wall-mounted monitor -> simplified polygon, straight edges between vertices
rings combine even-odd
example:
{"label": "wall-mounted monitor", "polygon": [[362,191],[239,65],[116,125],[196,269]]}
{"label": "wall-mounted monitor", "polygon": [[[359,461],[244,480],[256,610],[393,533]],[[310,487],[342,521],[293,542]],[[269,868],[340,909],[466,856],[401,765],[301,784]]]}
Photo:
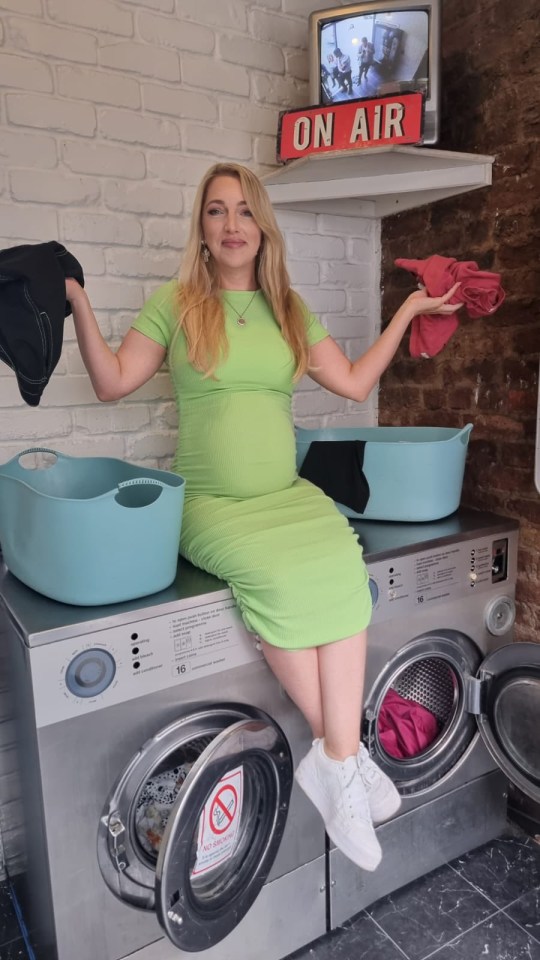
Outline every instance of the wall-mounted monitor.
{"label": "wall-mounted monitor", "polygon": [[422,143],[436,144],[439,134],[440,110],[440,0],[422,0],[416,3],[403,0],[366,0],[359,2],[315,11],[310,15],[309,30],[310,103],[328,105],[345,101],[421,91],[425,99]]}

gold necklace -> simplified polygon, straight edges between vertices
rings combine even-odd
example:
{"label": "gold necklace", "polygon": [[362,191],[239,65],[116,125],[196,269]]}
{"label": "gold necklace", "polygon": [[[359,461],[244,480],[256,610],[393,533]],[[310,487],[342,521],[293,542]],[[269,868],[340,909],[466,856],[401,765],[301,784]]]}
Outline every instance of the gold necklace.
{"label": "gold necklace", "polygon": [[229,307],[236,313],[237,317],[236,324],[242,327],[247,323],[245,315],[248,311],[256,296],[258,292],[256,289],[244,310],[240,313],[230,302],[223,293],[223,298]]}

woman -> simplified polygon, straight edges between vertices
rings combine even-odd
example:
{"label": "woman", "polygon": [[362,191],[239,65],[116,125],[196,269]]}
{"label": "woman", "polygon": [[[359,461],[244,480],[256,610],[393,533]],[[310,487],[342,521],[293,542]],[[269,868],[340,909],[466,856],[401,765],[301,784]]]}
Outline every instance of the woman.
{"label": "woman", "polygon": [[321,490],[296,475],[291,399],[294,382],[306,372],[324,388],[354,400],[364,401],[388,365],[413,317],[422,313],[450,314],[458,308],[447,303],[456,288],[441,298],[428,298],[418,291],[407,298],[378,340],[364,355],[352,364],[290,287],[282,239],[267,194],[257,177],[243,166],[218,163],[205,174],[196,197],[180,278],[164,285],[149,299],[115,355],[103,340],[84,289],[75,281],[66,281],[81,353],[99,400],[112,401],[131,393],[155,374],[167,357],[178,406],[181,432],[172,468],[187,479],[180,552],[195,564],[228,581],[248,628],[260,636],[266,661],[312,728],[315,743],[296,771],[297,781],[320,811],[329,836],[344,853],[365,870],[375,870],[382,853],[372,824],[394,815],[401,801],[391,781],[376,767],[359,743],[367,626],[372,612],[367,573],[353,529]]}

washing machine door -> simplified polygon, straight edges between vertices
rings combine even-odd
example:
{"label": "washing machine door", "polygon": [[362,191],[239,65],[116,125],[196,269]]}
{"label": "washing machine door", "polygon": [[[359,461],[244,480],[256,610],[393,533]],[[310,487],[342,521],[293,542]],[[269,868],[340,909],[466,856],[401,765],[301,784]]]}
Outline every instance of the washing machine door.
{"label": "washing machine door", "polygon": [[275,723],[261,713],[259,717],[240,720],[215,737],[193,766],[183,785],[167,823],[156,866],[156,911],[161,925],[172,942],[184,951],[201,951],[212,947],[233,930],[250,908],[265,882],[277,852],[285,826],[292,783],[292,762],[287,742]]}
{"label": "washing machine door", "polygon": [[289,744],[281,729],[267,713],[246,703],[193,704],[190,710],[146,741],[122,770],[107,799],[98,825],[97,855],[102,877],[113,894],[124,902],[144,910],[155,911],[168,937],[187,952],[206,949],[226,936],[241,920],[259,893],[272,867],[285,827],[293,779],[293,763]]}
{"label": "washing machine door", "polygon": [[538,748],[538,731],[540,727],[540,645],[533,643],[514,643],[500,648],[485,658],[480,667],[477,679],[477,703],[474,711],[477,715],[477,723],[484,741],[498,765],[506,775],[522,792],[536,801],[540,801],[540,752]]}

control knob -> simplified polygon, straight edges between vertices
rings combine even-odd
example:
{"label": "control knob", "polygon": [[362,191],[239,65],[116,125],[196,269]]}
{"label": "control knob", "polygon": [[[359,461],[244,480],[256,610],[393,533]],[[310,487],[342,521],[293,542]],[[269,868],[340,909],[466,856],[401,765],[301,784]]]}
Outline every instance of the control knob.
{"label": "control knob", "polygon": [[113,680],[116,672],[116,664],[112,655],[106,650],[99,648],[93,648],[81,652],[72,659],[68,666],[65,677],[66,686],[71,693],[77,697],[88,698],[94,697],[100,694],[109,687]]}
{"label": "control knob", "polygon": [[486,607],[484,613],[484,621],[487,629],[493,636],[501,636],[511,629],[515,620],[516,612],[514,600],[510,597],[506,596],[501,596],[493,599]]}
{"label": "control knob", "polygon": [[371,594],[372,604],[374,608],[378,602],[379,594],[379,589],[377,584],[375,580],[371,577],[369,577],[368,585]]}

